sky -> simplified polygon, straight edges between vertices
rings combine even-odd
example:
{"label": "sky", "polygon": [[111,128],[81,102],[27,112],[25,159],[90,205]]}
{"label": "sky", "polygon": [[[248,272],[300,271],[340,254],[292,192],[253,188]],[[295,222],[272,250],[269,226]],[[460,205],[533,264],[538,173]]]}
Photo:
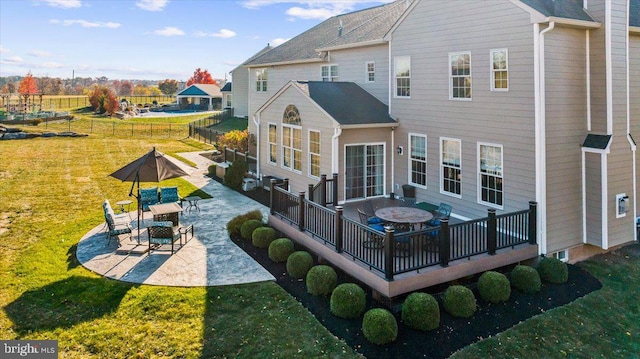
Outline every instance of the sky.
{"label": "sky", "polygon": [[0,0],[0,77],[13,76],[25,76],[29,71],[36,77],[106,77],[110,79],[151,80],[173,79],[185,82],[197,68],[208,70],[214,78],[231,79],[229,72],[268,44],[276,46],[316,25],[329,17],[386,3],[392,0],[314,0],[300,1],[278,0],[63,0]]}

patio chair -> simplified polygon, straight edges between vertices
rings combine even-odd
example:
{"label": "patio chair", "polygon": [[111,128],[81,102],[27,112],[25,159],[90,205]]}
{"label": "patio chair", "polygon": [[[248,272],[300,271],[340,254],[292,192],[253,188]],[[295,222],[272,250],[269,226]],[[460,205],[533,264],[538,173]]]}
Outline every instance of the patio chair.
{"label": "patio chair", "polygon": [[149,251],[151,251],[152,247],[153,246],[157,247],[161,245],[167,244],[171,244],[171,253],[174,254],[174,243],[178,240],[180,240],[182,246],[182,234],[179,228],[173,226],[173,223],[170,221],[156,221],[151,223],[149,227],[147,228],[148,232]]}
{"label": "patio chair", "polygon": [[371,200],[366,200],[363,202],[363,206],[362,210],[366,215],[368,224],[383,224],[383,220],[375,216],[375,211],[372,204]]}
{"label": "patio chair", "polygon": [[[384,245],[382,236],[373,234],[369,232],[367,238],[362,245],[366,248],[382,248]],[[381,224],[369,224],[368,221],[369,218],[365,212],[360,209],[357,209],[359,217],[360,223],[373,229],[381,232],[385,232],[385,227]]]}
{"label": "patio chair", "polygon": [[164,204],[166,203],[179,202],[180,198],[178,194],[178,188],[176,187],[161,187],[160,190],[160,202]]}
{"label": "patio chair", "polygon": [[144,220],[144,212],[150,211],[149,206],[154,205],[159,203],[158,194],[158,190],[157,186],[152,188],[144,188],[140,189],[140,208],[142,211],[142,216]]}
{"label": "patio chair", "polygon": [[444,203],[440,203],[439,207],[434,211],[434,218],[429,221],[427,225],[434,226],[439,226],[440,224],[440,220],[443,219],[448,219],[450,216],[452,210],[452,206],[448,204]]}
{"label": "patio chair", "polygon": [[114,237],[117,241],[119,247],[120,245],[120,236],[127,233],[130,239],[132,235],[132,228],[130,224],[124,217],[116,215],[115,214],[108,200],[103,201],[103,207],[107,231],[108,240],[107,245],[108,246]]}

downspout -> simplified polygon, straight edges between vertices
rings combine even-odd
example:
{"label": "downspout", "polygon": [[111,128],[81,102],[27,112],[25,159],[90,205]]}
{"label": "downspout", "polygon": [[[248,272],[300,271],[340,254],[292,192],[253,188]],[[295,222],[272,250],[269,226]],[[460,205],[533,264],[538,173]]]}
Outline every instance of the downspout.
{"label": "downspout", "polygon": [[392,75],[392,62],[393,60],[391,54],[391,49],[392,43],[390,38],[388,45],[388,84],[389,82],[388,91],[388,103],[389,115],[391,115],[391,103],[392,93],[394,90],[395,84],[392,83],[393,76]]}
{"label": "downspout", "polygon": [[260,119],[260,115],[259,113],[253,116],[253,121],[256,126],[256,175],[257,175],[259,179],[261,179],[260,170],[260,126],[261,122]]}
{"label": "downspout", "polygon": [[334,134],[332,137],[332,173],[339,173],[339,152],[338,139],[342,132],[342,129],[339,127],[335,128],[334,129]]}
{"label": "downspout", "polygon": [[612,42],[611,15],[611,2],[606,0],[605,5],[605,57],[606,79],[606,98],[607,134],[612,136],[613,132],[613,90],[612,67],[612,53],[611,48]]}
{"label": "downspout", "polygon": [[[547,28],[536,34],[538,41],[538,55],[536,58],[538,59],[537,74],[536,74],[538,86],[537,91],[538,106],[537,110],[538,114],[536,128],[537,133],[536,150],[537,155],[536,168],[536,186],[538,206],[539,210],[538,215],[539,221],[538,228],[540,248],[539,249],[540,254],[547,254],[547,235],[546,231],[547,212],[546,165],[546,118],[545,67],[544,35],[555,28],[555,22],[552,21]],[[534,24],[534,29],[539,29],[539,24]]]}
{"label": "downspout", "polygon": [[[637,169],[636,156],[637,146],[631,137],[630,116],[630,74],[629,63],[630,59],[629,50],[629,26],[630,6],[628,2],[627,6],[626,23],[626,58],[626,88],[627,120],[627,139],[630,145],[632,156],[632,174],[634,213],[633,217],[635,227],[638,216],[638,206],[637,202],[638,198],[637,189]],[[640,241],[640,237],[638,235],[638,231],[634,228],[634,232],[636,236],[636,241]]]}
{"label": "downspout", "polygon": [[[592,128],[591,113],[591,85],[590,62],[590,31],[588,28],[585,33],[585,41],[586,59],[585,63],[586,69],[586,93],[587,131],[590,132]],[[586,217],[587,213],[586,198],[586,155],[584,151],[581,152],[581,179],[582,201],[582,238],[583,243],[587,244],[587,228]],[[586,9],[586,2],[585,7]]]}
{"label": "downspout", "polygon": [[587,131],[591,131],[592,124],[591,121],[591,85],[590,62],[590,31],[588,28],[586,31],[586,39],[585,43],[586,53],[586,92],[587,99],[586,97],[587,123]]}
{"label": "downspout", "polygon": [[391,129],[391,183],[391,192],[394,192],[395,188],[395,135],[395,129],[393,126]]}

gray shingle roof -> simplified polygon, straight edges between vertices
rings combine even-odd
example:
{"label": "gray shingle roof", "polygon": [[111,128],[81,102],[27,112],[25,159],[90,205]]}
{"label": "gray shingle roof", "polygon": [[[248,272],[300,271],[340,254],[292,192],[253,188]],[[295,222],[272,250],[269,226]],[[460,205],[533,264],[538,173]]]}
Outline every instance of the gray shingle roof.
{"label": "gray shingle roof", "polygon": [[388,106],[383,103],[379,100],[356,84],[351,82],[298,81],[293,83],[304,92],[336,121],[342,125],[394,124],[397,123],[389,115]]}
{"label": "gray shingle roof", "polygon": [[226,82],[224,86],[222,87],[220,91],[223,92],[231,92],[232,90],[232,82]]}
{"label": "gray shingle roof", "polygon": [[551,17],[556,17],[595,22],[595,20],[583,9],[583,0],[519,0],[523,3],[531,7],[546,16]]}
{"label": "gray shingle roof", "polygon": [[[316,49],[330,46],[345,45],[382,39],[385,34],[398,19],[405,9],[405,0],[399,0],[391,3],[366,9],[332,17],[299,35],[276,47],[272,50],[246,62],[245,65],[251,66],[284,62],[320,59]],[[340,23],[342,23],[342,36],[339,36]]]}
{"label": "gray shingle roof", "polygon": [[640,0],[630,0],[629,22],[630,27],[631,26],[640,27]]}

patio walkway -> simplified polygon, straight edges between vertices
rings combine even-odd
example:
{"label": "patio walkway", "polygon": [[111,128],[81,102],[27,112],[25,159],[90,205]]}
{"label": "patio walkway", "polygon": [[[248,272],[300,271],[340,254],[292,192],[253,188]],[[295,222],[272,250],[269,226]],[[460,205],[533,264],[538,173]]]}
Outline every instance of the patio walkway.
{"label": "patio walkway", "polygon": [[[191,175],[183,177],[212,196],[214,198],[199,201],[200,211],[185,212],[179,216],[181,224],[193,224],[195,234],[181,249],[178,243],[176,252],[171,256],[170,246],[166,245],[150,253],[145,253],[147,246],[147,235],[144,228],[141,233],[141,245],[135,247],[137,233],[135,219],[136,213],[132,212],[134,235],[130,244],[127,238],[122,240],[123,247],[135,248],[132,252],[118,250],[114,239],[108,247],[103,224],[93,229],[82,238],[78,244],[76,256],[82,265],[90,270],[109,278],[135,283],[170,286],[210,286],[236,284],[275,280],[273,276],[230,240],[226,230],[226,224],[233,216],[259,208],[268,217],[269,209],[261,204],[227,188],[206,176],[207,168],[211,162],[196,151],[179,155],[196,163],[198,167]],[[151,222],[151,213],[146,213],[141,228]]]}

